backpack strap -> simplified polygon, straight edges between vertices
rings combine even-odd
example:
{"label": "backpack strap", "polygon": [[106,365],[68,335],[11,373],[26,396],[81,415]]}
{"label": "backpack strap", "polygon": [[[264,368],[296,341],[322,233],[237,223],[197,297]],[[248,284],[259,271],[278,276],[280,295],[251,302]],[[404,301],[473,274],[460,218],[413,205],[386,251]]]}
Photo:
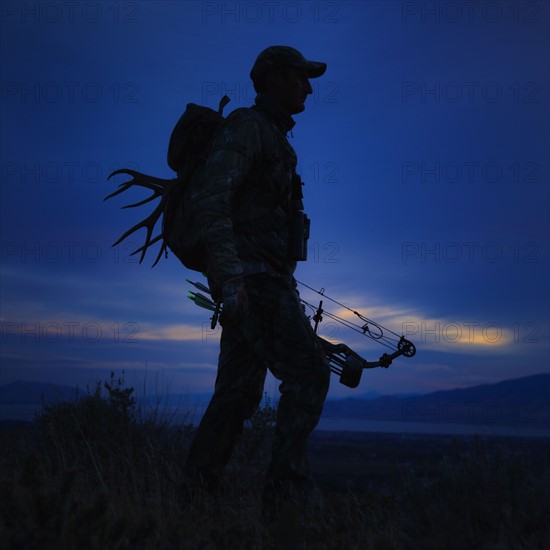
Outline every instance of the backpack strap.
{"label": "backpack strap", "polygon": [[218,113],[219,116],[223,116],[223,110],[226,105],[231,101],[229,97],[226,95],[224,95],[219,102]]}

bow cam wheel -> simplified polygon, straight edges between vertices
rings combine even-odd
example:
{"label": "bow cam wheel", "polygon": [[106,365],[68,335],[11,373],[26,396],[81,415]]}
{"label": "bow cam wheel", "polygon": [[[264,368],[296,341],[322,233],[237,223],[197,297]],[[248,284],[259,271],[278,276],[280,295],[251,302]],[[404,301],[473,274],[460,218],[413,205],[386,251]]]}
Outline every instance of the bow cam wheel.
{"label": "bow cam wheel", "polygon": [[401,353],[406,357],[412,357],[416,354],[416,349],[413,343],[409,341],[404,338],[401,338],[398,344],[398,350],[403,352]]}

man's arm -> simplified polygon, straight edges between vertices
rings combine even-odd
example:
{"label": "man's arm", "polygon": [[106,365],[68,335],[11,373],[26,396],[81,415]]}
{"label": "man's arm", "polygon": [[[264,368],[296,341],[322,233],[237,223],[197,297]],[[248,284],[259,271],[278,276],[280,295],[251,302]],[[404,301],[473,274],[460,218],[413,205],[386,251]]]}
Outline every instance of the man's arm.
{"label": "man's arm", "polygon": [[222,125],[213,143],[210,155],[193,186],[192,201],[193,211],[208,253],[209,271],[220,285],[243,274],[243,269],[236,250],[233,225],[231,217],[232,209],[231,201],[235,193],[249,174],[254,162],[259,156],[261,147],[260,130],[256,121],[248,109],[239,109],[229,115]]}

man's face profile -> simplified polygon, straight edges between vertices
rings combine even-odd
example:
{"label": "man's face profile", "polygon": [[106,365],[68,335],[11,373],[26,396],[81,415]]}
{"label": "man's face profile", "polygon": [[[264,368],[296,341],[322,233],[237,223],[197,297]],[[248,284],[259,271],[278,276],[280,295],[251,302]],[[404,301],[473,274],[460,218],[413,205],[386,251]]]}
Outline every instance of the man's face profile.
{"label": "man's face profile", "polygon": [[271,88],[269,92],[276,97],[283,108],[291,115],[299,113],[305,110],[305,102],[308,95],[312,93],[312,88],[310,84],[307,70],[291,66],[287,66],[274,71],[270,80],[272,84]]}

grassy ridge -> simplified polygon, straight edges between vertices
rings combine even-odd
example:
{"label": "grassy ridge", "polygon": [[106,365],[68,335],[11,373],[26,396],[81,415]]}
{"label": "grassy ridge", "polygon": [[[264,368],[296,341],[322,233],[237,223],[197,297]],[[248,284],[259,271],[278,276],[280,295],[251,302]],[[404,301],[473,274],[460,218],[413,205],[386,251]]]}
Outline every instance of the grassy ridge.
{"label": "grassy ridge", "polygon": [[[269,403],[259,410],[246,429],[228,467],[225,491],[217,497],[198,491],[190,502],[182,500],[182,468],[192,435],[192,425],[173,426],[156,410],[146,419],[140,417],[131,389],[113,376],[77,403],[63,403],[51,407],[31,426],[5,425],[0,433],[0,548],[85,548],[132,548],[247,549],[280,548],[285,537],[284,547],[386,549],[545,548],[550,540],[550,453],[547,443],[538,444],[536,453],[525,453],[520,446],[512,449],[477,438],[465,445],[458,440],[442,454],[427,454],[395,437],[380,444],[375,459],[344,439],[326,445],[314,444],[313,464],[320,473],[321,493],[303,512],[297,534],[295,518],[269,529],[261,520],[260,498],[275,410]],[[341,484],[338,476],[350,477],[351,468],[337,451],[360,464],[354,482]],[[401,459],[391,463],[389,448]],[[305,547],[292,539],[301,533]]]}

